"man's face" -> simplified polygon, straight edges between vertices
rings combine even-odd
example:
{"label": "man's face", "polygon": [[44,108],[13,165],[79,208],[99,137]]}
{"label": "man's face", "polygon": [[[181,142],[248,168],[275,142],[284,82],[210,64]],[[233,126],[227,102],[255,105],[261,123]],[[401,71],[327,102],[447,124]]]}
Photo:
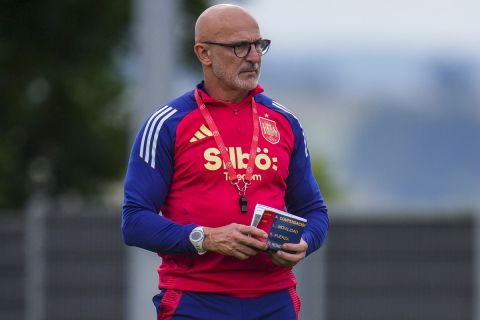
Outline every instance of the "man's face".
{"label": "man's face", "polygon": [[[212,71],[217,78],[227,87],[242,90],[252,90],[257,86],[260,73],[261,57],[252,46],[250,52],[246,57],[242,58],[237,57],[232,48],[221,47],[217,47],[212,50],[211,63]],[[241,39],[228,42],[231,43],[242,41]]]}

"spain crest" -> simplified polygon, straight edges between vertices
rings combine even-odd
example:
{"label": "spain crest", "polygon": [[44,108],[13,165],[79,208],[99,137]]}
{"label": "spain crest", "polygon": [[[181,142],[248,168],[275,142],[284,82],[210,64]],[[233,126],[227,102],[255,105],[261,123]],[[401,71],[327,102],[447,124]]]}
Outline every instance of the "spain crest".
{"label": "spain crest", "polygon": [[263,137],[269,142],[273,144],[279,143],[280,139],[280,134],[276,126],[276,122],[267,118],[259,117],[259,120],[262,133]]}

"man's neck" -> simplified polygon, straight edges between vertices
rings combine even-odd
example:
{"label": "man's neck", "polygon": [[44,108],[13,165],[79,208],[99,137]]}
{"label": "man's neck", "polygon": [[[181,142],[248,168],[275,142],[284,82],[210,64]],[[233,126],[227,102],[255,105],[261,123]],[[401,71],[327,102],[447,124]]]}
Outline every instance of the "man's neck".
{"label": "man's neck", "polygon": [[249,90],[243,90],[226,88],[219,86],[213,86],[205,83],[204,87],[210,96],[220,101],[231,103],[239,102],[243,100],[248,94]]}

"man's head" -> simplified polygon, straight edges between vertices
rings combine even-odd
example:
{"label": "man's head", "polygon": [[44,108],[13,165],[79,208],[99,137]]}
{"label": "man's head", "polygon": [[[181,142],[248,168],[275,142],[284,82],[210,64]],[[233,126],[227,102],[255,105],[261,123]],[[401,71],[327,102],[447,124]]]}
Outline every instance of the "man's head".
{"label": "man's head", "polygon": [[[262,40],[257,22],[245,9],[235,5],[219,4],[209,8],[200,15],[195,26],[195,43],[194,50],[203,68],[207,90],[220,90],[227,92],[245,93],[257,86],[260,73],[261,54],[256,50],[260,50],[269,44]],[[256,42],[256,44],[246,45],[245,42],[251,43]],[[243,43],[234,47],[229,45]]]}

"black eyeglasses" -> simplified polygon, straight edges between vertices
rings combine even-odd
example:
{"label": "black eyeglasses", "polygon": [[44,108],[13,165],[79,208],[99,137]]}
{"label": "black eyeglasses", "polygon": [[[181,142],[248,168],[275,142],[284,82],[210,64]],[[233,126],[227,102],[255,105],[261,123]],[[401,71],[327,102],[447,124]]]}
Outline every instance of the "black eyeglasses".
{"label": "black eyeglasses", "polygon": [[233,48],[235,55],[239,58],[247,57],[251,50],[251,46],[254,45],[255,49],[259,55],[263,55],[267,53],[271,42],[271,40],[265,39],[261,39],[254,42],[247,42],[247,41],[235,43],[222,43],[206,41],[202,43],[213,45],[221,46],[231,48]]}

